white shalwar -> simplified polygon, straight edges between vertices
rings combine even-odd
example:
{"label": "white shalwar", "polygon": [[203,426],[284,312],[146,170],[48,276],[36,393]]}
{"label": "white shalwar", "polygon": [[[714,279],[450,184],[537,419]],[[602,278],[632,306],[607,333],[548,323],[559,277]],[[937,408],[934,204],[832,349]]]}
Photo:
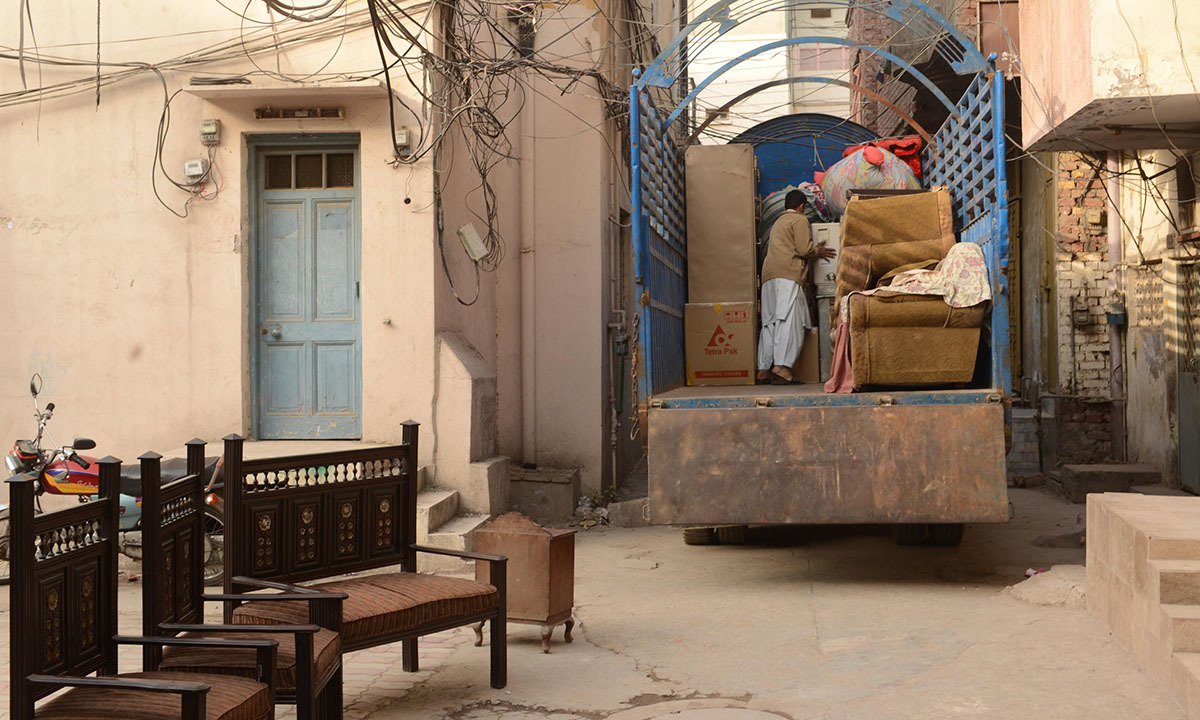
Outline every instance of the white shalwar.
{"label": "white shalwar", "polygon": [[805,295],[800,285],[792,280],[784,278],[774,278],[763,283],[761,293],[761,323],[757,366],[759,370],[769,370],[775,365],[791,368],[799,356],[803,344],[805,331],[813,327]]}

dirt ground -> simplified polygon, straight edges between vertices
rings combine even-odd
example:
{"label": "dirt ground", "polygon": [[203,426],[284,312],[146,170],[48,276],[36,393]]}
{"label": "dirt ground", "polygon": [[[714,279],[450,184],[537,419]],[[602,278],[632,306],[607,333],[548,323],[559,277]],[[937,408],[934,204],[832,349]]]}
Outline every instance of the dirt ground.
{"label": "dirt ground", "polygon": [[[575,642],[567,645],[556,631],[551,654],[542,654],[537,627],[510,624],[508,688],[488,688],[488,649],[474,647],[467,629],[435,636],[422,645],[422,672],[414,677],[399,671],[399,647],[346,655],[347,718],[489,720],[496,718],[742,720],[777,718],[844,720],[975,717],[1049,720],[1058,718],[1182,720],[1186,715],[1165,689],[1158,687],[1085,609],[1082,598],[1084,509],[1036,490],[1012,490],[1015,518],[1006,525],[970,526],[961,548],[897,547],[884,527],[756,529],[745,546],[685,546],[678,530],[595,528],[578,533]],[[126,583],[121,590],[122,622],[136,629],[137,585]],[[1027,568],[1054,570],[1026,582]],[[2,594],[0,608],[7,632],[7,593]]]}

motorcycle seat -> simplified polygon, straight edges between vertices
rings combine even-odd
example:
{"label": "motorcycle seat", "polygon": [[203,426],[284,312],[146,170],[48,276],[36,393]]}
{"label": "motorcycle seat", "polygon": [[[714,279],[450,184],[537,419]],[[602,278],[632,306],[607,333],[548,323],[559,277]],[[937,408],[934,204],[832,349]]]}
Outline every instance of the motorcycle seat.
{"label": "motorcycle seat", "polygon": [[[139,464],[122,465],[120,481],[120,493],[135,497],[141,497],[141,473]],[[161,481],[164,486],[187,475],[185,458],[166,458],[161,461]],[[206,485],[211,477],[219,459],[219,456],[205,457],[203,480]],[[216,487],[221,487],[222,481],[219,471]]]}

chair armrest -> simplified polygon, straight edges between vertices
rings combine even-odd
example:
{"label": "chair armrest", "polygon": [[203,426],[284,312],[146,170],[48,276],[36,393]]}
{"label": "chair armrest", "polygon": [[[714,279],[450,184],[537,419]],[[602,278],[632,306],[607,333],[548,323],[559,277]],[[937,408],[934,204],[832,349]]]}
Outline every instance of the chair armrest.
{"label": "chair armrest", "polygon": [[274,593],[216,594],[203,596],[204,601],[215,601],[224,602],[226,610],[226,620],[232,620],[233,608],[242,603],[249,602],[264,602],[298,601],[308,603],[308,622],[339,632],[341,631],[343,614],[342,602],[349,597],[346,593],[337,592],[306,591],[299,593]]}
{"label": "chair armrest", "polygon": [[277,648],[278,641],[270,639],[183,638],[177,637],[144,637],[122,636],[114,636],[113,641],[118,644],[148,646],[196,646],[246,648]]}
{"label": "chair armrest", "polygon": [[248,585],[263,588],[280,590],[292,593],[319,593],[320,591],[303,586],[258,579],[242,576],[235,576],[231,582],[235,585]]}
{"label": "chair armrest", "polygon": [[129,679],[112,676],[85,677],[56,676],[35,674],[25,678],[30,683],[60,687],[92,687],[142,690],[150,692],[183,694],[192,693],[206,694],[210,689],[209,685],[197,682]]}
{"label": "chair armrest", "polygon": [[241,594],[220,594],[204,595],[202,600],[217,602],[280,601],[309,601],[326,600],[341,601],[349,597],[344,593],[322,593],[294,593],[260,594],[251,593]]}
{"label": "chair armrest", "polygon": [[204,639],[198,638],[117,636],[112,637],[115,644],[150,646],[189,646],[212,647],[251,648],[256,649],[256,658],[258,673],[256,681],[266,684],[270,691],[272,705],[274,701],[274,681],[277,663],[278,641],[270,639]]}
{"label": "chair armrest", "polygon": [[507,561],[507,557],[473,552],[451,550],[414,544],[409,547],[418,552],[456,557],[464,559],[477,560],[491,562],[496,562]]}
{"label": "chair armrest", "polygon": [[322,629],[317,625],[250,625],[228,624],[185,624],[163,623],[158,626],[161,630],[180,632],[236,632],[259,633],[283,633],[314,634]]}

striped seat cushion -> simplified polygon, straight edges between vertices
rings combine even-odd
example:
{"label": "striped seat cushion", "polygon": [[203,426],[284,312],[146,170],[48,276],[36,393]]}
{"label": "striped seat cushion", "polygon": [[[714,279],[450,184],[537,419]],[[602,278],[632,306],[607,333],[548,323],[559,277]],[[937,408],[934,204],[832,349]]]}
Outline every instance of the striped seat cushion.
{"label": "striped seat cushion", "polygon": [[[108,720],[178,720],[181,712],[181,695],[130,689],[90,688],[72,688],[36,709],[35,716],[36,720],[95,720],[102,717]],[[123,674],[116,677],[134,680],[172,681],[193,683],[202,682],[211,687],[206,694],[206,720],[263,720],[271,715],[270,691],[266,685],[247,679],[227,676],[159,671]]]}
{"label": "striped seat cushion", "polygon": [[[342,643],[349,648],[369,644],[375,640],[436,623],[477,614],[499,608],[499,594],[493,586],[464,579],[415,573],[388,573],[351,578],[308,586],[323,591],[347,593],[348,597],[343,603]],[[308,622],[307,603],[300,601],[248,602],[234,611],[234,622],[241,624],[291,624]]]}
{"label": "striped seat cushion", "polygon": [[[257,671],[256,651],[252,648],[227,648],[188,646],[169,646],[164,649],[160,669],[247,677],[254,678]],[[254,633],[188,632],[181,637],[235,639],[265,638],[278,640],[275,690],[291,694],[297,688],[295,633],[258,634]],[[313,635],[313,643],[315,664],[313,676],[319,683],[333,670],[341,653],[341,642],[337,632],[322,629]]]}

